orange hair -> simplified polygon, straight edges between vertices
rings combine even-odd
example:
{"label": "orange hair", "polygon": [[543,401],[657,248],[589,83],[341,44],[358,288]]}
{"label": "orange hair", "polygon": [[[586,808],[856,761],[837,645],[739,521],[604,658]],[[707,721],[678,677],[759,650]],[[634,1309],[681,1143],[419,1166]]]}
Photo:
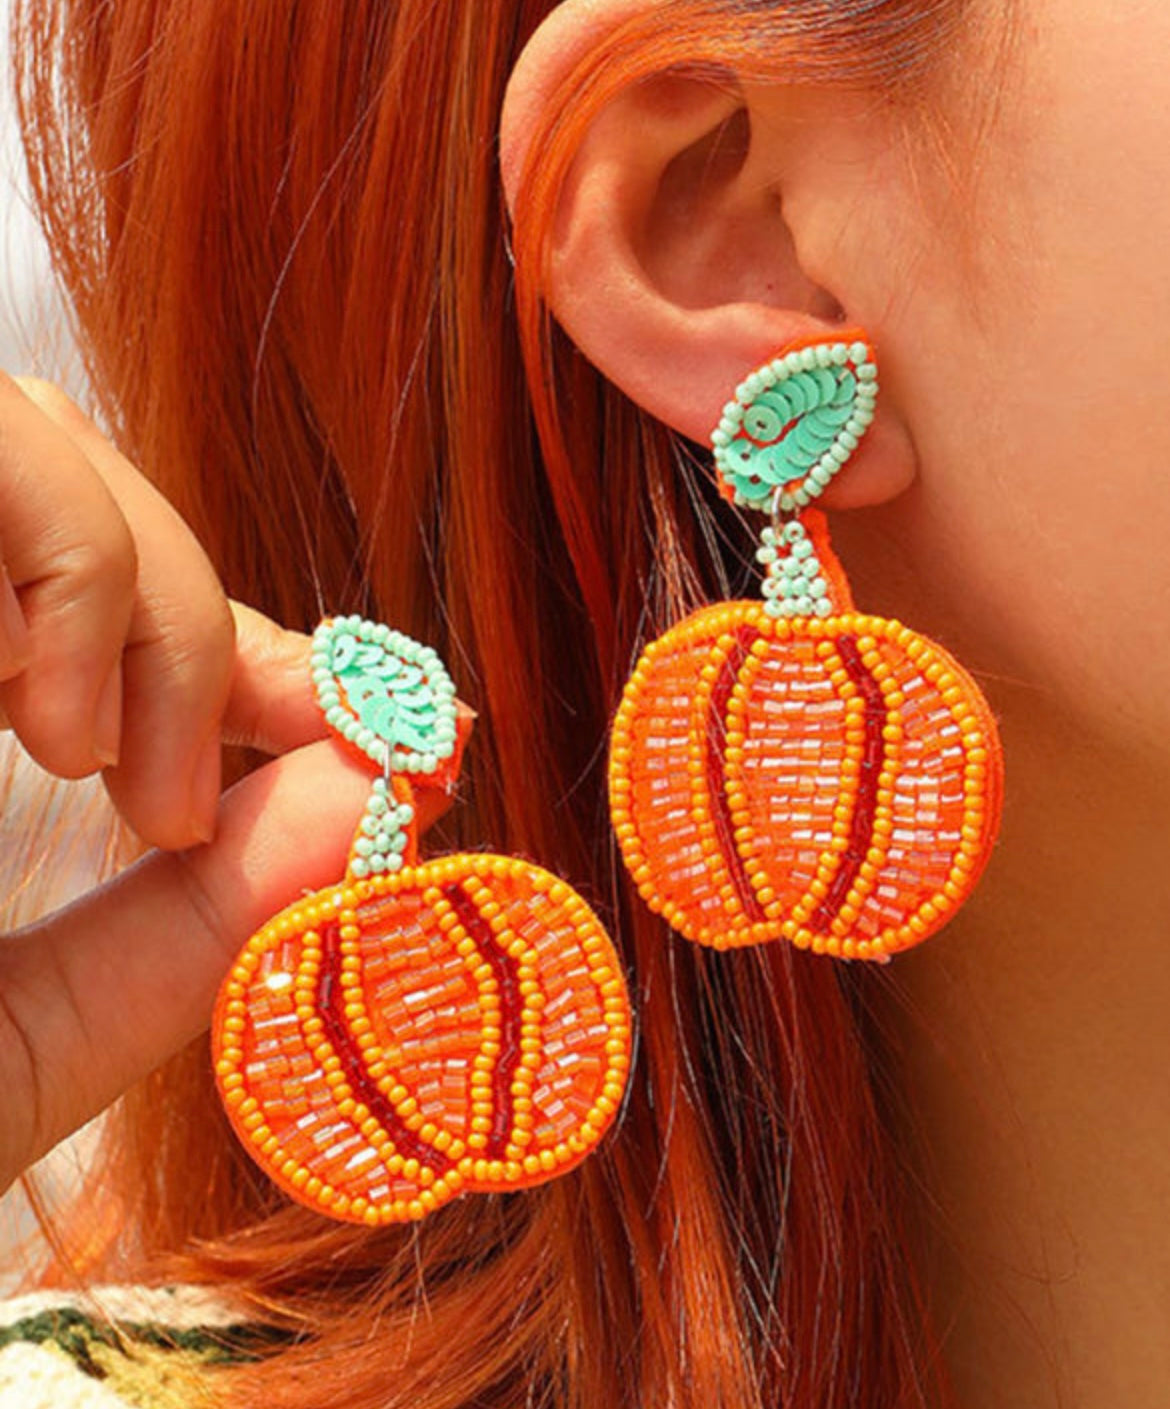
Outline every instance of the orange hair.
{"label": "orange hair", "polygon": [[290,625],[309,629],[326,609],[384,618],[437,647],[480,719],[465,762],[466,798],[431,842],[525,854],[572,880],[604,917],[626,956],[640,1023],[635,1068],[619,1131],[579,1171],[525,1195],[460,1200],[416,1229],[363,1230],[327,1223],[266,1183],[231,1137],[215,1097],[205,1043],[185,1051],[120,1103],[86,1209],[115,1211],[117,1231],[87,1274],[225,1282],[304,1334],[283,1352],[224,1381],[232,1405],[277,1406],[704,1406],[945,1406],[948,1397],[903,1226],[904,1182],[879,1098],[883,1059],[863,1017],[865,986],[886,981],[776,946],[714,955],[679,940],[640,904],[607,831],[605,730],[639,645],[702,600],[747,586],[748,538],[694,456],[596,375],[545,320],[540,275],[558,186],[589,117],[616,87],[672,63],[730,64],[889,87],[917,74],[960,0],[806,0],[798,5],[661,3],[571,79],[551,113],[520,203],[514,287],[496,159],[496,126],[509,69],[552,0],[22,0],[16,38],[25,131],[36,198],[73,306],[96,400],[121,447],[170,495],[208,548],[229,591]]}

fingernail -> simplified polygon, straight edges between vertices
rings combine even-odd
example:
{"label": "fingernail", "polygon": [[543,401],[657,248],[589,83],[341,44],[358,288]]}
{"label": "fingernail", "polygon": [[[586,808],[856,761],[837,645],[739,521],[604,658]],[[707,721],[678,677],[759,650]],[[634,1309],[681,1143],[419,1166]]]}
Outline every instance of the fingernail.
{"label": "fingernail", "polygon": [[221,788],[222,758],[222,748],[218,732],[210,738],[201,750],[192,776],[191,797],[191,817],[192,827],[199,840],[205,843],[212,840],[215,833]]}
{"label": "fingernail", "polygon": [[6,571],[0,568],[0,678],[9,678],[21,672],[27,663],[31,647],[31,636],[18,597]]}
{"label": "fingernail", "polygon": [[94,753],[104,766],[115,766],[119,760],[122,723],[122,683],[121,662],[120,658],[110,673],[101,690],[95,712],[93,742]]}

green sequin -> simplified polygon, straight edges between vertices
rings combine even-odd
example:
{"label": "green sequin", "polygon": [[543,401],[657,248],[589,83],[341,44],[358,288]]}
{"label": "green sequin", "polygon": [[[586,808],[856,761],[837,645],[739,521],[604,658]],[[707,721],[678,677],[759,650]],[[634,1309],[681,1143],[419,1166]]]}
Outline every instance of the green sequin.
{"label": "green sequin", "polygon": [[873,417],[874,397],[873,364],[864,343],[821,345],[777,359],[747,379],[726,409],[713,438],[716,464],[740,503],[766,508],[778,490],[786,507],[814,498],[847,461]]}
{"label": "green sequin", "polygon": [[456,735],[454,689],[435,651],[380,624],[349,616],[324,623],[314,639],[314,680],[327,721],[376,762],[417,772],[431,772],[453,752]]}

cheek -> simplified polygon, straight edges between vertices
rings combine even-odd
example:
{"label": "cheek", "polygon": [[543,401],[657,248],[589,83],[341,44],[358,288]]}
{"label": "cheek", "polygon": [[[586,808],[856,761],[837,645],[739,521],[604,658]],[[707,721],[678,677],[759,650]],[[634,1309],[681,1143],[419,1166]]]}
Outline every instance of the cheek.
{"label": "cheek", "polygon": [[967,638],[987,661],[1140,748],[1161,742],[1170,726],[1170,337],[1170,111],[1162,56],[1170,51],[1170,5],[1027,0],[1021,5],[1018,66],[1005,77],[999,118],[979,144],[979,187],[962,233],[956,227],[956,200],[927,201],[902,234],[904,287],[882,320],[887,377],[905,410],[920,457],[920,484],[887,518],[939,633]]}

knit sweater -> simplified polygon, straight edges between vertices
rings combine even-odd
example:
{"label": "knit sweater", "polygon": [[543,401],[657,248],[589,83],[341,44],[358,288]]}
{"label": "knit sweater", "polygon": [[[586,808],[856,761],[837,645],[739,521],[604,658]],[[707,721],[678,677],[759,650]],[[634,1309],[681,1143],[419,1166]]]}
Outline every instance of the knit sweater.
{"label": "knit sweater", "polygon": [[200,1409],[213,1403],[208,1380],[211,1369],[252,1360],[283,1338],[278,1330],[244,1321],[229,1303],[203,1289],[186,1287],[156,1289],[105,1287],[84,1294],[40,1293],[0,1302],[0,1409]]}

